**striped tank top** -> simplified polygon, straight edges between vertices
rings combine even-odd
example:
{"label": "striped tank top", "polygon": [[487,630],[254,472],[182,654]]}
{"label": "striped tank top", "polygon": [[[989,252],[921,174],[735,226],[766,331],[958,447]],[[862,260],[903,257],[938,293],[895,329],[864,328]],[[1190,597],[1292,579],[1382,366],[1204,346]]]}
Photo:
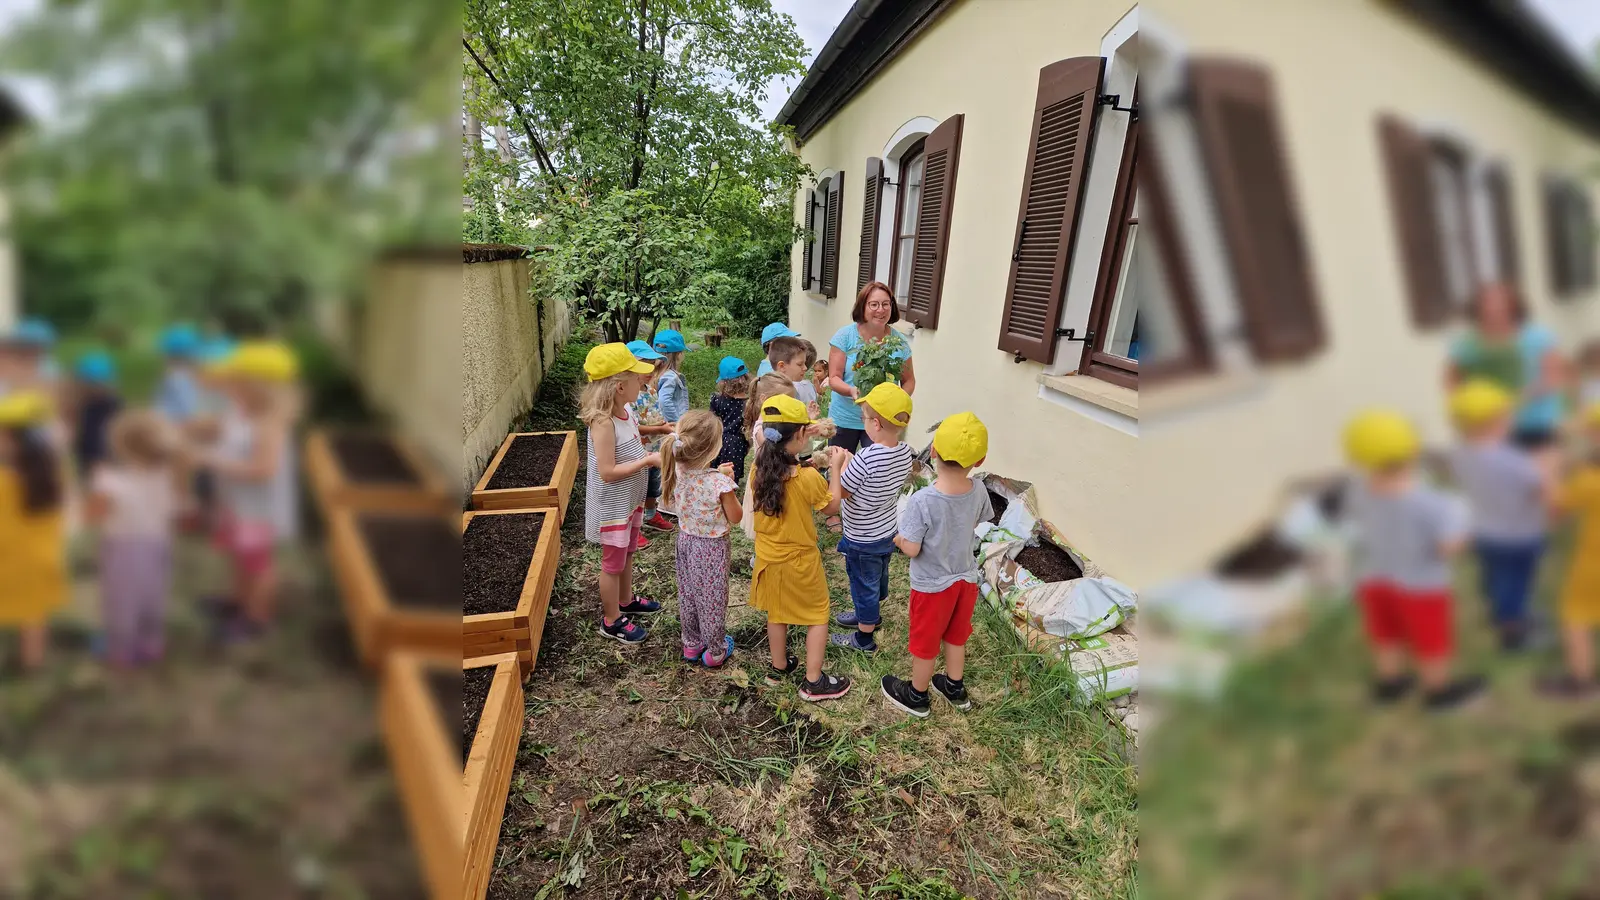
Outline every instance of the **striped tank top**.
{"label": "striped tank top", "polygon": [[[626,527],[634,511],[644,504],[648,487],[648,469],[642,469],[633,476],[614,483],[605,483],[600,476],[595,453],[593,431],[588,430],[586,440],[588,463],[585,502],[586,511],[585,536],[588,541],[601,543],[601,532]],[[625,418],[612,418],[616,438],[615,463],[620,465],[639,460],[647,454],[641,442],[637,422],[631,410],[625,410]]]}

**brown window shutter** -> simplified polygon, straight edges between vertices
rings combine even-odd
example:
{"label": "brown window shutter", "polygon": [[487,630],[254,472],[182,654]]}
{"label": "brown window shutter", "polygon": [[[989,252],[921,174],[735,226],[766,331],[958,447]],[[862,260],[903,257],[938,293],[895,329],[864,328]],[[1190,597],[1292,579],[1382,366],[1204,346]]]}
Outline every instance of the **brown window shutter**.
{"label": "brown window shutter", "polygon": [[1258,360],[1281,361],[1305,358],[1324,344],[1323,326],[1312,277],[1309,254],[1301,228],[1269,71],[1260,65],[1227,58],[1197,58],[1189,71],[1196,123],[1248,337]]}
{"label": "brown window shutter", "polygon": [[1545,191],[1546,228],[1550,254],[1552,292],[1559,297],[1570,297],[1592,289],[1596,283],[1596,254],[1598,250],[1594,215],[1590,199],[1584,188],[1564,178],[1551,177],[1546,180]]}
{"label": "brown window shutter", "polygon": [[1543,184],[1545,220],[1550,270],[1551,290],[1559,298],[1574,291],[1573,265],[1570,258],[1568,233],[1565,208],[1566,204],[1562,183],[1554,178],[1547,178]]}
{"label": "brown window shutter", "polygon": [[1430,151],[1426,139],[1401,120],[1389,114],[1379,118],[1379,133],[1392,215],[1399,246],[1412,322],[1416,327],[1425,329],[1440,326],[1450,318],[1451,303],[1444,275],[1444,262],[1430,170]]}
{"label": "brown window shutter", "polygon": [[814,189],[807,187],[805,191],[805,209],[804,220],[805,232],[802,258],[801,287],[803,292],[811,292],[813,288],[812,271],[814,250],[816,237],[815,232],[815,202]]}
{"label": "brown window shutter", "polygon": [[1584,187],[1574,184],[1569,187],[1572,193],[1574,238],[1574,273],[1575,289],[1581,291],[1593,290],[1597,283],[1597,255],[1600,251],[1600,235],[1597,231],[1591,196]]}
{"label": "brown window shutter", "polygon": [[1073,246],[1081,197],[1080,183],[1086,174],[1104,63],[1102,57],[1081,57],[1059,61],[1041,69],[1027,158],[998,348],[1044,364],[1052,362],[1057,343],[1056,329],[1062,312],[1069,256]]}
{"label": "brown window shutter", "polygon": [[874,279],[876,252],[882,191],[882,180],[883,164],[880,158],[873,157],[867,160],[863,199],[863,213],[859,260],[858,281],[856,287],[857,292]]}
{"label": "brown window shutter", "polygon": [[917,231],[914,241],[912,270],[905,312],[906,319],[921,328],[937,328],[949,238],[964,115],[955,114],[937,126],[924,142],[924,177],[917,215]]}
{"label": "brown window shutter", "polygon": [[1504,163],[1496,162],[1487,167],[1484,178],[1490,202],[1494,240],[1500,262],[1500,277],[1506,284],[1520,285],[1520,249],[1518,244],[1509,173]]}
{"label": "brown window shutter", "polygon": [[829,181],[826,199],[825,219],[822,238],[821,292],[824,296],[832,298],[837,296],[837,287],[840,245],[843,173],[837,173]]}

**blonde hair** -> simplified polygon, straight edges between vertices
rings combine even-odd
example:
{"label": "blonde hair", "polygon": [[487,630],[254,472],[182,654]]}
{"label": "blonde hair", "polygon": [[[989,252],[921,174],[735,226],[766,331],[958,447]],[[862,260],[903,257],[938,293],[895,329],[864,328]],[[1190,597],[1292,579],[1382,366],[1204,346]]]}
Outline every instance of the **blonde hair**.
{"label": "blonde hair", "polygon": [[726,396],[743,399],[748,397],[752,382],[751,376],[747,373],[734,378],[721,380],[717,384],[717,391]]}
{"label": "blonde hair", "polygon": [[135,410],[117,414],[109,428],[109,444],[116,462],[146,468],[156,468],[170,463],[175,450],[173,436],[166,422],[155,412],[147,410]]}
{"label": "blonde hair", "polygon": [[688,470],[705,468],[717,455],[721,448],[723,427],[719,417],[706,410],[694,410],[687,413],[679,420],[676,433],[665,436],[661,444],[661,497],[671,503],[676,485],[679,467]]}
{"label": "blonde hair", "polygon": [[662,366],[676,373],[680,368],[681,362],[685,354],[682,352],[671,352],[663,354],[663,360],[658,361],[658,368]]}
{"label": "blonde hair", "polygon": [[780,394],[798,398],[794,383],[780,373],[772,372],[757,379],[754,390],[747,401],[744,414],[744,429],[748,431],[753,428],[760,415],[761,406],[771,397]]}
{"label": "blonde hair", "polygon": [[588,382],[584,387],[580,396],[579,417],[587,426],[592,427],[613,417],[613,410],[617,389],[633,374],[627,371],[600,380]]}

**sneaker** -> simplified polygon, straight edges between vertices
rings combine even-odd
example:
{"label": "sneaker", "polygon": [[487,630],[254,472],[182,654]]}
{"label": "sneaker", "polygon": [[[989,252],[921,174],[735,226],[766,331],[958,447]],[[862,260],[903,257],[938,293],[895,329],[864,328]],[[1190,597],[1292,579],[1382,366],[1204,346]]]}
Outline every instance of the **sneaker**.
{"label": "sneaker", "polygon": [[735,645],[731,635],[725,635],[725,653],[721,659],[713,661],[711,657],[711,649],[707,648],[699,658],[699,662],[704,668],[715,669],[722,667],[734,653]]}
{"label": "sneaker", "polygon": [[1459,678],[1443,688],[1429,693],[1424,698],[1424,705],[1428,710],[1440,712],[1458,708],[1481,695],[1487,685],[1482,676],[1472,675]]}
{"label": "sneaker", "polygon": [[697,650],[693,650],[686,648],[681,656],[681,660],[684,664],[692,666],[697,666],[701,665],[701,658],[704,652],[703,648]]}
{"label": "sneaker", "polygon": [[653,516],[644,520],[643,525],[649,528],[660,531],[670,531],[675,527],[673,522],[669,521],[658,509]]}
{"label": "sneaker", "polygon": [[1501,651],[1510,654],[1514,654],[1529,649],[1530,633],[1526,625],[1503,625],[1499,631],[1498,638]]}
{"label": "sneaker", "polygon": [[928,693],[918,693],[909,682],[891,675],[885,675],[881,681],[881,692],[894,705],[910,715],[920,718],[927,718],[930,712],[930,697]]}
{"label": "sneaker", "polygon": [[1600,684],[1593,680],[1582,681],[1567,673],[1563,673],[1558,676],[1546,677],[1539,680],[1537,687],[1540,692],[1553,697],[1564,699],[1575,699],[1584,697],[1600,689]]}
{"label": "sneaker", "polygon": [[647,614],[659,612],[662,608],[659,602],[635,594],[629,602],[620,606],[620,611],[625,614]]}
{"label": "sneaker", "polygon": [[1381,704],[1387,704],[1395,702],[1404,697],[1415,686],[1415,677],[1409,673],[1394,678],[1378,680],[1373,685],[1371,689],[1373,700]]}
{"label": "sneaker", "polygon": [[787,669],[779,669],[770,665],[764,681],[769,685],[776,686],[780,685],[785,681],[794,677],[799,670],[799,663],[797,658],[791,655],[787,657]]}
{"label": "sneaker", "polygon": [[[830,644],[869,654],[875,654],[878,649],[875,640],[858,631],[852,631],[847,633],[832,633],[829,637]],[[870,643],[862,643],[863,638],[867,639]]]}
{"label": "sneaker", "polygon": [[931,683],[932,692],[936,692],[943,697],[957,709],[965,711],[971,709],[972,704],[963,682],[952,680],[942,673],[938,673],[932,676]]}
{"label": "sneaker", "polygon": [[849,691],[850,683],[847,677],[833,676],[823,671],[815,681],[803,681],[800,687],[799,692],[801,699],[811,702],[818,702],[842,697]]}
{"label": "sneaker", "polygon": [[633,548],[633,552],[637,553],[647,548],[649,544],[649,540],[641,532]]}
{"label": "sneaker", "polygon": [[840,626],[853,629],[858,627],[859,620],[853,611],[842,613],[836,616],[834,620]]}
{"label": "sneaker", "polygon": [[632,645],[640,643],[648,637],[648,631],[643,627],[632,622],[627,615],[622,615],[614,622],[608,625],[602,616],[600,632],[603,636],[617,640],[625,644]]}

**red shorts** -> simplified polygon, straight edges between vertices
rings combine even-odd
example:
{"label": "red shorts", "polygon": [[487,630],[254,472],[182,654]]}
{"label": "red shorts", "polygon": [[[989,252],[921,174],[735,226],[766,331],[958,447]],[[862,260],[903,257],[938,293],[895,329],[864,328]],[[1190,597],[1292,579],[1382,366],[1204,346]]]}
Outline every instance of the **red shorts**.
{"label": "red shorts", "polygon": [[1357,595],[1363,611],[1364,626],[1370,642],[1379,647],[1406,646],[1418,659],[1436,659],[1448,656],[1453,652],[1453,600],[1448,589],[1420,590],[1407,589],[1391,582],[1369,581],[1357,586]]}
{"label": "red shorts", "polygon": [[634,511],[626,526],[603,529],[602,534],[602,556],[601,567],[603,574],[620,575],[628,570],[632,555],[636,552],[642,532],[643,510],[642,506]]}
{"label": "red shorts", "polygon": [[249,575],[255,576],[270,570],[274,561],[276,530],[271,522],[235,519],[231,518],[220,528],[216,536],[219,548],[228,555],[237,569]]}
{"label": "red shorts", "polygon": [[972,620],[978,594],[978,587],[974,582],[957,581],[949,587],[936,593],[926,593],[915,590],[910,591],[910,619],[908,649],[913,657],[924,660],[934,659],[939,654],[941,642],[955,646],[964,646],[973,631]]}

